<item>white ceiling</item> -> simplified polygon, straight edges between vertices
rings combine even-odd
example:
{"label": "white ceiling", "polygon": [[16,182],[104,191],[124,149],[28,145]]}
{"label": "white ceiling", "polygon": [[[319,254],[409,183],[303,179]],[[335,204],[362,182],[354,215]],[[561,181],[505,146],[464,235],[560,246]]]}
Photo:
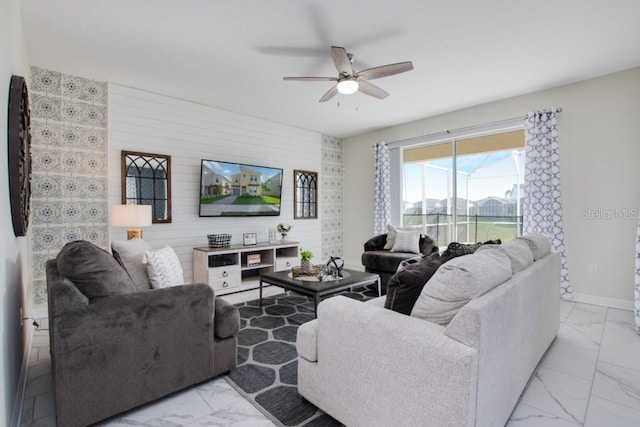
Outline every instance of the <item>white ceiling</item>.
{"label": "white ceiling", "polygon": [[[578,81],[640,65],[640,1],[634,0],[465,0],[313,1],[305,0],[22,0],[23,25],[29,61],[32,65],[143,89],[340,137],[352,135],[487,102]],[[333,76],[337,74],[330,55],[330,45],[343,46],[354,55],[355,70],[402,61],[413,61],[414,71],[373,81],[392,95],[382,101],[360,93],[337,96],[325,104],[317,101],[331,86],[331,82],[283,82],[282,76]]]}

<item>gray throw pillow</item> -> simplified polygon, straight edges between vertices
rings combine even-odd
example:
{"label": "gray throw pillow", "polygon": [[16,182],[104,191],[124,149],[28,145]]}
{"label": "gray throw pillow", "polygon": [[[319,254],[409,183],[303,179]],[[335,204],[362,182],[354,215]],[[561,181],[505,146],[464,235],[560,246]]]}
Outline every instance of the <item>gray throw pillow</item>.
{"label": "gray throw pillow", "polygon": [[111,245],[113,256],[123,267],[130,275],[139,291],[151,289],[152,288],[147,270],[147,266],[145,253],[152,250],[151,246],[144,240],[137,238],[124,241],[112,241]]}
{"label": "gray throw pillow", "polygon": [[392,276],[387,285],[387,294],[384,307],[406,315],[410,314],[424,286],[441,265],[441,260],[438,253],[434,253],[424,257],[418,262],[409,264]]}
{"label": "gray throw pillow", "polygon": [[461,256],[473,254],[482,244],[481,242],[471,244],[467,244],[455,242],[451,242],[447,247],[442,253],[442,263],[445,263],[454,258]]}
{"label": "gray throw pillow", "polygon": [[84,295],[90,299],[98,298],[112,295],[134,293],[136,289],[134,283],[128,274],[108,252],[87,241],[74,241],[65,245],[56,257],[57,268],[61,275],[71,280]]}

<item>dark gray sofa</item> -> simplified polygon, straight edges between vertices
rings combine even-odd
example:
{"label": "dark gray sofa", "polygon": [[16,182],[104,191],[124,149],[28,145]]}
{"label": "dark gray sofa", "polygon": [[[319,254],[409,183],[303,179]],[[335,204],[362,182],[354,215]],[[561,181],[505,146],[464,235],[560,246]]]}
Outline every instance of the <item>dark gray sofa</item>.
{"label": "dark gray sofa", "polygon": [[47,262],[47,280],[50,327],[50,349],[52,360],[57,425],[68,427],[88,425],[211,378],[236,366],[237,354],[237,333],[239,329],[239,313],[235,307],[215,297],[213,289],[206,284],[189,284],[159,289],[137,290],[125,270],[105,251],[85,241],[77,252],[83,255],[78,263],[96,271],[97,282],[89,282],[85,273],[77,276],[75,283],[60,273],[69,270],[69,265],[60,265],[61,257]]}
{"label": "dark gray sofa", "polygon": [[398,267],[402,261],[411,258],[422,255],[426,255],[439,250],[435,243],[429,236],[423,235],[420,237],[419,244],[420,254],[404,252],[394,252],[384,249],[387,239],[387,233],[372,237],[364,243],[364,251],[361,257],[361,261],[364,267],[366,272],[375,273],[380,276],[383,293],[386,292],[387,284],[389,280],[395,273]]}

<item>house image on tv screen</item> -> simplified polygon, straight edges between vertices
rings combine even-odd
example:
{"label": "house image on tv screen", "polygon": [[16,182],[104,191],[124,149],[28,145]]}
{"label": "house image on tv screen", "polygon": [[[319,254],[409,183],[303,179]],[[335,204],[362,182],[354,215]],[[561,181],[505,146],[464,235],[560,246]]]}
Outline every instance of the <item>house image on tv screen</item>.
{"label": "house image on tv screen", "polygon": [[265,215],[279,215],[280,209],[282,186],[282,169],[206,160],[202,161],[200,188],[200,216],[242,216]]}

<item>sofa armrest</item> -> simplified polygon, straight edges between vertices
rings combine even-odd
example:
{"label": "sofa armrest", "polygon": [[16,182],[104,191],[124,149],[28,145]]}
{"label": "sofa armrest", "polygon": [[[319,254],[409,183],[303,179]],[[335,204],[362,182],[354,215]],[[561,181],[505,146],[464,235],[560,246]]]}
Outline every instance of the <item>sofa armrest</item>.
{"label": "sofa armrest", "polygon": [[364,243],[364,250],[365,252],[369,251],[380,250],[384,249],[386,242],[387,237],[386,233],[384,234],[378,235],[371,238]]}
{"label": "sofa armrest", "polygon": [[299,327],[297,331],[296,348],[299,356],[311,362],[317,362],[317,347],[318,325],[317,319],[305,323]]}
{"label": "sofa armrest", "polygon": [[[299,356],[311,362],[317,362],[317,347],[318,325],[318,319],[305,323],[298,328],[297,333],[296,347]],[[364,304],[376,307],[383,308],[386,300],[386,296],[380,297],[365,301]]]}
{"label": "sofa armrest", "polygon": [[239,332],[240,326],[240,315],[238,309],[233,305],[221,298],[215,298],[215,336],[219,338],[227,338],[235,335]]}
{"label": "sofa armrest", "polygon": [[[403,413],[420,425],[441,425],[442,419],[452,420],[451,425],[467,425],[475,410],[476,377],[477,369],[477,350],[460,343],[445,335],[443,326],[341,296],[324,300],[318,307],[317,353],[319,373],[318,377],[334,387],[327,402],[327,406],[353,407],[358,402],[367,402],[355,415],[365,420],[373,414],[380,415],[380,407],[394,408],[387,420],[377,420],[380,425],[393,424],[393,417]],[[298,378],[305,392],[312,386],[306,380]]]}

